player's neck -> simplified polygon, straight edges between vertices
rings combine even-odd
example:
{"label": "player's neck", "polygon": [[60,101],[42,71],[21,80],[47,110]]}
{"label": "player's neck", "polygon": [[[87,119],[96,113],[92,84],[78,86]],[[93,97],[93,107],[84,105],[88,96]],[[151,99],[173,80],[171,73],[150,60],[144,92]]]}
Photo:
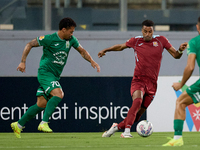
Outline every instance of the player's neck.
{"label": "player's neck", "polygon": [[61,31],[59,29],[58,31],[58,35],[60,38],[60,39],[64,40],[64,37]]}

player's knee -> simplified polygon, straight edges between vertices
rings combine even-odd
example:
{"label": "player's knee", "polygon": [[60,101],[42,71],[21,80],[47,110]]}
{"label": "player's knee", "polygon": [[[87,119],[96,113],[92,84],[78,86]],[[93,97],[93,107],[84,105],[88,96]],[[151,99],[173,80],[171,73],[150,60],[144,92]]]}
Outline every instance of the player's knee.
{"label": "player's knee", "polygon": [[46,108],[46,104],[42,103],[37,103],[37,106],[41,108]]}
{"label": "player's knee", "polygon": [[142,103],[142,99],[141,98],[137,98],[133,100],[133,103],[139,105],[140,107]]}
{"label": "player's knee", "polygon": [[181,109],[185,109],[186,107],[186,106],[180,98],[178,100],[177,98],[176,104],[176,108]]}
{"label": "player's knee", "polygon": [[180,101],[178,98],[176,101],[176,107],[180,107],[181,102]]}
{"label": "player's knee", "polygon": [[64,93],[63,90],[60,96],[61,99],[65,98],[64,97]]}
{"label": "player's knee", "polygon": [[37,96],[37,106],[41,108],[45,108],[46,107],[47,101],[43,96],[39,96],[38,98]]}
{"label": "player's knee", "polygon": [[61,91],[54,96],[56,96],[62,99],[64,98],[64,93],[65,92]]}
{"label": "player's knee", "polygon": [[64,95],[64,91],[63,93],[62,89],[55,89],[53,90],[52,90],[50,94],[53,96],[56,96],[62,99],[63,99]]}

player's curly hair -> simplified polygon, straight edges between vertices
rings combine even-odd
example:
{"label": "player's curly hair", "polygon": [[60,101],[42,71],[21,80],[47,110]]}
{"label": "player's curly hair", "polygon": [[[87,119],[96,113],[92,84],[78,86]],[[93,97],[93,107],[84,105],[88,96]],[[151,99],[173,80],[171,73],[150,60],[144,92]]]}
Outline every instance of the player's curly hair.
{"label": "player's curly hair", "polygon": [[200,23],[200,17],[198,17],[198,23]]}
{"label": "player's curly hair", "polygon": [[154,22],[150,20],[146,20],[142,22],[142,27],[144,26],[151,27],[149,26],[154,26]]}
{"label": "player's curly hair", "polygon": [[63,30],[61,29],[65,28],[67,29],[73,26],[74,27],[76,27],[76,24],[74,20],[68,17],[66,18],[64,18],[60,21],[59,26],[59,30]]}

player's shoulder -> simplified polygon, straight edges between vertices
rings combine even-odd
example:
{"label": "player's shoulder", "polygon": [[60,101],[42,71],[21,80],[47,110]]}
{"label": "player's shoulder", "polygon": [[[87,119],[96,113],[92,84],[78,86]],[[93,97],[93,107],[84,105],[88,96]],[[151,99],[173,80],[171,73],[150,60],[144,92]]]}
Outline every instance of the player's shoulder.
{"label": "player's shoulder", "polygon": [[169,41],[165,36],[159,35],[153,35],[153,38],[159,40],[161,42],[169,42]]}
{"label": "player's shoulder", "polygon": [[197,36],[191,39],[190,40],[188,43],[188,45],[191,45],[189,46],[194,45],[199,45],[200,43],[200,35]]}
{"label": "player's shoulder", "polygon": [[76,41],[78,41],[76,37],[73,35],[72,35],[70,39],[66,41],[70,41],[68,42],[72,43]]}
{"label": "player's shoulder", "polygon": [[195,37],[190,40],[191,41],[200,41],[200,35],[199,35]]}
{"label": "player's shoulder", "polygon": [[132,38],[138,39],[143,38],[143,36],[136,36]]}
{"label": "player's shoulder", "polygon": [[132,37],[125,42],[132,43],[132,44],[139,40],[143,39],[143,36],[134,36],[136,37]]}
{"label": "player's shoulder", "polygon": [[153,38],[164,39],[165,39],[167,38],[161,35],[153,35]]}
{"label": "player's shoulder", "polygon": [[54,34],[48,34],[39,36],[39,40],[46,39],[50,39],[56,37],[56,33],[52,33]]}
{"label": "player's shoulder", "polygon": [[47,34],[44,36],[51,37],[57,36],[57,32],[53,32],[55,33]]}
{"label": "player's shoulder", "polygon": [[58,38],[58,34],[59,33],[55,32],[51,34],[47,34],[48,37],[51,38]]}
{"label": "player's shoulder", "polygon": [[77,40],[77,39],[73,34],[70,39],[71,40]]}
{"label": "player's shoulder", "polygon": [[126,41],[137,41],[144,38],[142,37],[144,36],[136,36],[132,37],[128,40]]}

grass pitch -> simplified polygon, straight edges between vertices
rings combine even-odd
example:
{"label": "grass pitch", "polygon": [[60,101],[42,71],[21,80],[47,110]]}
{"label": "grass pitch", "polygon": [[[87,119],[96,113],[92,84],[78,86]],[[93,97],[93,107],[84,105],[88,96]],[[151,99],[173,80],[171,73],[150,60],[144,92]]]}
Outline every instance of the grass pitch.
{"label": "grass pitch", "polygon": [[180,147],[162,147],[161,145],[169,141],[166,137],[173,137],[173,132],[154,132],[151,136],[146,138],[140,137],[137,133],[133,132],[131,134],[135,137],[131,139],[126,139],[120,138],[121,132],[118,132],[113,136],[109,138],[101,138],[102,132],[84,133],[28,133],[21,133],[22,139],[17,139],[13,133],[0,133],[0,149],[5,150],[12,150],[16,149],[25,150],[30,150],[34,149],[41,150],[64,150],[62,149],[71,150],[164,150],[169,150],[173,149],[182,150],[191,149],[193,150],[200,149],[200,144],[199,139],[200,135],[199,132],[183,132],[184,140],[184,146]]}

